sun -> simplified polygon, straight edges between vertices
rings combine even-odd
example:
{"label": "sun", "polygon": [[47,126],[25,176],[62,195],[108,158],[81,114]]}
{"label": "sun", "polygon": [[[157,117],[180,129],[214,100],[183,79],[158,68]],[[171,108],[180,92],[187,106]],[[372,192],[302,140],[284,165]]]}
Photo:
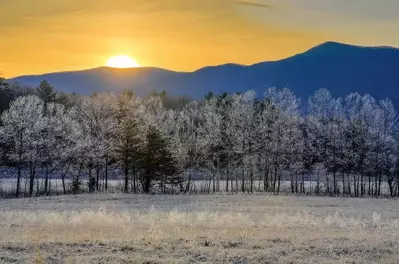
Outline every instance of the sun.
{"label": "sun", "polygon": [[107,62],[107,66],[109,67],[118,68],[132,68],[139,67],[139,66],[138,62],[134,59],[128,56],[124,55],[117,55],[119,56],[114,56],[109,58]]}

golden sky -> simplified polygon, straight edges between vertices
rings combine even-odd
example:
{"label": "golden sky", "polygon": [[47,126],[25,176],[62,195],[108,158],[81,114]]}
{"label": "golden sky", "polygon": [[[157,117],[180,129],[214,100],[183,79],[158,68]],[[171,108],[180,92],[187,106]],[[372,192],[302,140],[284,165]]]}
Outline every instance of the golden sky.
{"label": "golden sky", "polygon": [[206,65],[213,65],[231,62],[249,64],[261,61],[281,59],[303,51],[326,40],[331,40],[363,45],[382,45],[399,46],[399,0],[393,0],[145,0],[0,0],[0,71],[6,78],[19,75],[91,68],[104,65],[110,56],[121,54],[132,56],[143,66],[152,66],[170,69],[190,71]]}

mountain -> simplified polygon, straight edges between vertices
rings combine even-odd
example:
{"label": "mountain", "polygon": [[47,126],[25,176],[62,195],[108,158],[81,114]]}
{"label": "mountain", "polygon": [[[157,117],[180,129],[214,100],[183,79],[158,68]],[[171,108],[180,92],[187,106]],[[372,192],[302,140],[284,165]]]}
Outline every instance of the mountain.
{"label": "mountain", "polygon": [[41,80],[47,80],[59,90],[65,92],[74,92],[84,94],[90,94],[94,92],[113,91],[119,92],[130,88],[142,97],[153,91],[160,91],[165,90],[168,94],[177,95],[185,95],[195,98],[202,98],[208,91],[212,91],[216,94],[224,92],[242,92],[253,88],[260,96],[270,87],[288,87],[305,100],[318,88],[328,88],[334,96],[343,96],[352,92],[357,92],[361,94],[370,94],[378,99],[390,98],[399,107],[399,59],[399,49],[388,47],[364,47],[334,42],[326,42],[300,54],[279,61],[265,62],[249,65],[229,64],[205,67],[193,72],[178,72],[157,68],[148,68],[117,69],[104,67],[81,71],[53,73],[41,75],[21,76],[11,80],[23,85],[37,86]]}

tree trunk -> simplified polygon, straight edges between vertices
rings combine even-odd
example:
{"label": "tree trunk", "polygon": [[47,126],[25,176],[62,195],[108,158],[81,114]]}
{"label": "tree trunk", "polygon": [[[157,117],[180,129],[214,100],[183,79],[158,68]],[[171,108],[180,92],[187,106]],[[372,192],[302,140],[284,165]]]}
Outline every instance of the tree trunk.
{"label": "tree trunk", "polygon": [[18,156],[18,175],[17,182],[16,193],[16,197],[19,197],[20,193],[20,183],[21,179],[22,161],[22,157],[23,151],[22,153],[23,143],[23,134],[21,131],[19,134],[20,138],[19,139],[20,146]]}
{"label": "tree trunk", "polygon": [[334,163],[333,178],[333,182],[334,194],[337,195],[338,193],[337,188],[336,173],[335,165]]}
{"label": "tree trunk", "polygon": [[105,192],[109,191],[108,190],[108,155],[106,156],[105,165]]}
{"label": "tree trunk", "polygon": [[277,191],[276,190],[277,177],[277,173],[278,167],[277,169],[277,164],[275,164],[274,169],[274,173],[273,178],[274,176],[273,181],[273,192]]}
{"label": "tree trunk", "polygon": [[21,167],[19,164],[18,169],[17,183],[16,190],[16,197],[18,198],[20,195],[20,190],[21,174]]}
{"label": "tree trunk", "polygon": [[212,188],[214,194],[216,191],[216,177],[215,173],[213,173],[212,178]]}
{"label": "tree trunk", "polygon": [[368,194],[370,197],[371,193],[371,175],[369,175],[369,189]]}
{"label": "tree trunk", "polygon": [[351,187],[350,180],[350,173],[348,173],[348,179],[347,190],[349,195],[352,195]]}
{"label": "tree trunk", "polygon": [[136,175],[137,177],[137,171],[134,167],[133,170],[133,192],[135,193],[137,192],[137,188],[136,184],[137,180],[136,177],[137,179]]}
{"label": "tree trunk", "polygon": [[90,161],[89,168],[89,190],[90,194],[92,192],[94,192],[95,187],[93,183],[95,182],[93,182],[92,167],[91,163]]}
{"label": "tree trunk", "polygon": [[343,190],[341,191],[343,191],[343,195],[347,194],[346,193],[345,178],[345,174],[342,170],[341,174],[342,172],[342,186]]}
{"label": "tree trunk", "polygon": [[278,182],[277,186],[278,184],[277,189],[277,193],[279,194],[280,193],[281,179],[281,174],[277,169],[278,175]]}
{"label": "tree trunk", "polygon": [[[372,178],[371,187],[371,195],[370,193],[371,197],[374,197],[374,184],[375,180],[373,179]],[[374,176],[375,178],[375,175]]]}
{"label": "tree trunk", "polygon": [[32,197],[33,193],[34,183],[35,173],[34,166],[33,162],[30,162],[30,176],[29,193],[29,197]]}
{"label": "tree trunk", "polygon": [[357,179],[356,174],[353,175],[354,181],[353,183],[354,187],[353,185],[354,189],[354,193],[357,198],[358,194],[357,181]]}
{"label": "tree trunk", "polygon": [[229,166],[230,164],[229,165],[230,162],[228,157],[228,160],[226,170],[226,192],[229,192]]}
{"label": "tree trunk", "polygon": [[240,188],[239,190],[239,176],[236,170],[235,175],[235,192],[239,192]]}
{"label": "tree trunk", "polygon": [[147,170],[146,175],[144,175],[144,186],[143,190],[145,194],[151,193],[150,192],[150,175],[151,175],[149,171],[148,172]]}
{"label": "tree trunk", "polygon": [[220,182],[221,178],[220,180],[221,176],[220,170],[218,170],[217,179],[217,191],[220,192]]}
{"label": "tree trunk", "polygon": [[265,164],[264,167],[265,165],[264,180],[264,190],[265,192],[269,191],[269,180],[268,178],[269,170],[265,160]]}
{"label": "tree trunk", "polygon": [[363,196],[365,194],[364,181],[364,172],[363,157],[363,153],[362,155],[360,165],[361,169],[360,170],[360,196]]}
{"label": "tree trunk", "polygon": [[[48,190],[48,194],[51,195],[51,191],[52,183],[51,178],[51,174],[49,171],[49,177],[48,175],[49,179]],[[57,184],[56,185],[57,187]]]}
{"label": "tree trunk", "polygon": [[125,178],[124,181],[124,192],[127,193],[128,193],[128,184],[129,180],[128,175],[129,170],[127,165],[125,162],[124,173]]}
{"label": "tree trunk", "polygon": [[65,181],[65,177],[69,170],[70,164],[72,163],[68,163],[68,164],[67,168],[65,172],[61,174],[62,182],[63,189],[63,193],[66,194],[66,188]]}
{"label": "tree trunk", "polygon": [[326,191],[329,195],[330,193],[330,187],[328,173],[326,173]]}
{"label": "tree trunk", "polygon": [[242,175],[242,181],[241,190],[244,194],[245,190],[245,169],[244,162],[243,160]]}
{"label": "tree trunk", "polygon": [[250,163],[250,185],[251,185],[250,188],[251,193],[253,193],[253,186],[254,182],[253,175],[254,177],[253,172],[252,164]]}
{"label": "tree trunk", "polygon": [[294,176],[291,171],[290,175],[291,174],[290,178],[291,188],[291,193],[294,193],[295,191],[294,178]]}
{"label": "tree trunk", "polygon": [[39,183],[39,179],[37,177],[36,182],[36,196],[40,195],[39,189],[40,185]]}
{"label": "tree trunk", "polygon": [[48,184],[49,180],[48,171],[46,167],[45,172],[45,186],[44,191],[45,195],[48,195]]}
{"label": "tree trunk", "polygon": [[96,171],[96,190],[99,191],[100,187],[100,166],[99,162],[97,162]]}
{"label": "tree trunk", "polygon": [[213,172],[209,177],[208,189],[208,193],[211,193],[211,189],[214,188],[210,186],[212,186],[214,182],[213,181],[213,177],[214,179],[215,175]]}
{"label": "tree trunk", "polygon": [[394,196],[394,183],[389,174],[388,177],[388,184],[391,198],[392,197]]}
{"label": "tree trunk", "polygon": [[191,173],[189,173],[188,181],[185,189],[185,193],[189,192],[190,188],[191,180]]}

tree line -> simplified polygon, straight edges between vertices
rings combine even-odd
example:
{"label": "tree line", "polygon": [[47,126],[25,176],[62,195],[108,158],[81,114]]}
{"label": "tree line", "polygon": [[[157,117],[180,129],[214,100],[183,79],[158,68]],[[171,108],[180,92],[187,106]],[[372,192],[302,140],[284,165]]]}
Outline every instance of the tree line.
{"label": "tree line", "polygon": [[[81,191],[81,185],[87,178],[89,192],[108,191],[109,170],[117,169],[123,177],[123,191],[128,192],[191,192],[200,178],[203,192],[282,192],[284,183],[289,185],[288,191],[297,194],[365,196],[399,196],[399,146],[397,113],[390,99],[377,101],[369,95],[350,94],[344,98],[334,98],[327,89],[319,89],[304,104],[288,89],[270,88],[261,98],[252,91],[242,93],[215,95],[210,93],[201,101],[187,101],[179,108],[165,108],[163,102],[164,94],[153,94],[146,98],[140,98],[129,90],[119,95],[111,93],[102,93],[59,100],[60,96],[49,83],[43,81],[33,94],[18,96],[11,101],[1,116],[0,139],[3,165],[14,169],[17,180],[15,196],[34,195],[35,178],[45,179],[44,190],[38,194],[50,194],[50,179],[56,175],[61,176],[64,193]],[[29,189],[26,195],[20,188],[22,172],[28,172]]]}

